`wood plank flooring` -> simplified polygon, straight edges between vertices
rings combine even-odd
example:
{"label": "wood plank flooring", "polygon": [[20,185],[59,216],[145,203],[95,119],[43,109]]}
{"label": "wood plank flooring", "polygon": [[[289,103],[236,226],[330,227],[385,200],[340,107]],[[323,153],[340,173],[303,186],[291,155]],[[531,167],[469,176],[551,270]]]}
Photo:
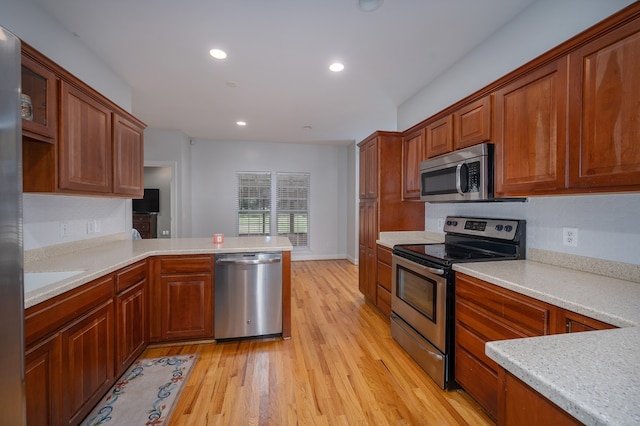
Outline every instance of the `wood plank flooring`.
{"label": "wood plank flooring", "polygon": [[344,260],[292,262],[292,336],[291,340],[267,339],[148,348],[142,357],[153,357],[183,353],[199,353],[200,357],[187,383],[171,419],[170,425],[477,425],[494,424],[463,391],[442,391],[412,360],[391,337],[388,320],[374,308],[366,304],[358,289],[358,267]]}

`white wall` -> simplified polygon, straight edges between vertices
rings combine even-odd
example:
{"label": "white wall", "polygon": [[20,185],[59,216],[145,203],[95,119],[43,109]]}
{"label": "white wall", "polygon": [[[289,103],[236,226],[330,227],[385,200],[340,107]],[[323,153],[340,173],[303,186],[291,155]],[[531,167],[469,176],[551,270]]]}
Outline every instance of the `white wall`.
{"label": "white wall", "polygon": [[346,246],[348,146],[303,145],[251,142],[224,142],[197,140],[191,148],[193,197],[192,209],[194,237],[211,237],[215,232],[231,236],[236,235],[236,171],[302,172],[310,173],[311,187],[309,250],[293,250],[292,259],[321,259],[346,257]]}
{"label": "white wall", "polygon": [[[399,107],[398,114],[399,129],[406,129],[492,82],[514,69],[543,53],[631,3],[631,0],[539,0],[413,97]],[[425,215],[425,229],[434,232],[442,232],[436,227],[437,219],[452,214],[479,216],[523,218],[527,220],[528,247],[635,264],[640,264],[640,225],[637,219],[640,208],[640,194],[635,194],[615,195],[588,195],[569,197],[530,198],[527,203],[461,204],[426,204]],[[575,227],[579,229],[579,245],[576,249],[562,245],[562,227]]]}
{"label": "white wall", "polygon": [[145,149],[144,154],[145,164],[158,162],[162,163],[175,162],[176,166],[176,193],[171,195],[176,197],[177,208],[176,217],[171,219],[176,220],[176,233],[173,237],[192,237],[191,200],[191,165],[190,140],[183,132],[175,130],[152,129],[148,128],[145,131]]}
{"label": "white wall", "polygon": [[[76,38],[62,27],[39,7],[27,0],[1,0],[0,5],[0,25],[6,28],[126,110],[131,111],[131,88]],[[84,197],[66,197],[55,195],[34,195],[28,194],[23,196],[24,206],[24,249],[31,249],[107,235],[119,233],[129,230],[131,226],[130,211],[131,202],[127,200]],[[100,220],[101,226],[100,232],[87,235],[87,222],[94,219]],[[61,236],[59,230],[59,222],[66,222],[70,228],[67,236]]]}

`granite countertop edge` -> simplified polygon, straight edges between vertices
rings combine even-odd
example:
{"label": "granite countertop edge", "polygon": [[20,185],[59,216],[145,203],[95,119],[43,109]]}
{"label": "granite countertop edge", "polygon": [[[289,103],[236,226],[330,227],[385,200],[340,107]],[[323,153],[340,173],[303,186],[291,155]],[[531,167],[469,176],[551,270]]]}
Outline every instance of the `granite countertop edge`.
{"label": "granite countertop edge", "polygon": [[148,239],[150,240],[124,240],[111,242],[78,252],[74,252],[25,263],[24,268],[25,273],[38,272],[54,272],[77,271],[81,272],[69,278],[57,281],[28,292],[24,293],[24,305],[25,309],[29,308],[110,273],[152,256],[165,255],[212,254],[221,253],[236,253],[282,251],[292,251],[293,247],[288,239],[284,237],[226,237],[224,244],[214,244],[210,238]]}
{"label": "granite countertop edge", "polygon": [[[637,368],[640,350],[640,296],[640,283],[602,276],[527,260],[455,264],[454,270],[536,299],[621,327],[617,329],[488,342],[484,353],[508,371],[576,418],[588,425],[627,424],[640,424],[640,408],[637,403],[640,393],[640,372]],[[620,385],[624,385],[624,392],[620,392]]]}

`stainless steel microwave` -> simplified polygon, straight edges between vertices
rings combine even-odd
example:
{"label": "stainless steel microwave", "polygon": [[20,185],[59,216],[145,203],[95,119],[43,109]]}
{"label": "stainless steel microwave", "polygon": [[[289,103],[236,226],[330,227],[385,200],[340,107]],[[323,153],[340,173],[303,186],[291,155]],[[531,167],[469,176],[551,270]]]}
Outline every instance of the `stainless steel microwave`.
{"label": "stainless steel microwave", "polygon": [[484,143],[452,152],[423,161],[420,165],[420,182],[421,200],[429,202],[457,202],[480,201],[494,201],[494,195],[493,179],[494,175],[494,144]]}

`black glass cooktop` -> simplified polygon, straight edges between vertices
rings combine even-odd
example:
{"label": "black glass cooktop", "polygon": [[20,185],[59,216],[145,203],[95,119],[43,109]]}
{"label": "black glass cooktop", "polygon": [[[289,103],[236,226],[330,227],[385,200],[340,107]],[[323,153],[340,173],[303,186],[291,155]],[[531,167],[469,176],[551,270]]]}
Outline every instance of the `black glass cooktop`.
{"label": "black glass cooktop", "polygon": [[518,257],[513,254],[493,251],[489,247],[485,248],[465,245],[457,245],[451,244],[439,243],[435,244],[399,245],[394,246],[394,254],[411,259],[415,261],[424,260],[448,266],[454,263],[471,262],[514,259]]}

